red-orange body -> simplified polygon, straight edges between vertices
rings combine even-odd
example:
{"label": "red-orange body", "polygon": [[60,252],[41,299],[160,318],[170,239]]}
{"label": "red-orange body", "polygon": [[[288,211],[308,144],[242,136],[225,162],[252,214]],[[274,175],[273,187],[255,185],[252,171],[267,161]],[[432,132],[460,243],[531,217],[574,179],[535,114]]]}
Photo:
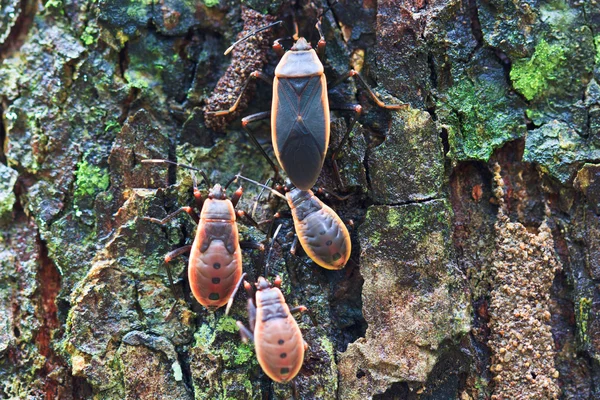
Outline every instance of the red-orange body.
{"label": "red-orange body", "polygon": [[236,221],[236,214],[231,200],[208,197],[203,204],[195,239],[190,252],[188,272],[190,287],[194,296],[198,302],[211,310],[217,309],[227,303],[242,275],[242,258]]}
{"label": "red-orange body", "polygon": [[[272,380],[282,383],[288,382],[296,376],[302,367],[306,345],[296,321],[293,317],[280,289],[276,287],[282,282],[277,278],[273,287],[261,276],[257,284],[256,303],[252,300],[251,289],[250,285],[245,282],[246,289],[249,293],[248,308],[250,323],[250,329],[254,332],[253,334],[245,328],[241,322],[237,323],[243,338],[246,339],[253,336],[258,361],[262,369]],[[302,306],[296,309],[300,311],[307,309]]]}
{"label": "red-orange body", "polygon": [[316,263],[326,269],[338,270],[344,267],[350,257],[351,251],[351,241],[349,233],[344,223],[334,211],[315,196],[312,191],[302,191],[298,189],[294,189],[286,194],[286,198],[291,209],[295,228],[298,239],[307,255]]}

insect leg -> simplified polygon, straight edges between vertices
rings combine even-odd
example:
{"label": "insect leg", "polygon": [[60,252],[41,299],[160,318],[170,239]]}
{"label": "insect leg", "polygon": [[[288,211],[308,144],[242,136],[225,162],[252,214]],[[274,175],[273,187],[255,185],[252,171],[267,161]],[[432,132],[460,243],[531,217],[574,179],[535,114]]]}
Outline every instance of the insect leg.
{"label": "insect leg", "polygon": [[292,255],[296,255],[297,248],[298,242],[298,238],[299,237],[295,236],[292,244],[290,248],[290,252]]}
{"label": "insect leg", "polygon": [[243,188],[240,186],[234,193],[231,197],[230,201],[231,201],[234,208],[236,207],[243,193]]}
{"label": "insect leg", "polygon": [[170,252],[165,255],[165,263],[169,263],[171,261],[175,258],[179,256],[189,252],[191,249],[192,245],[188,245],[181,247]]}
{"label": "insect leg", "polygon": [[165,265],[170,286],[173,296],[177,299],[178,297],[175,291],[174,287],[174,283],[171,271],[168,265],[168,263],[177,257],[190,251],[192,246],[191,245],[187,245],[180,248],[174,250],[170,252],[165,255]]}
{"label": "insect leg", "polygon": [[319,19],[316,24],[315,26],[318,31],[320,38],[318,43],[316,52],[317,52],[319,59],[323,60],[324,54],[325,56],[326,43],[322,29],[321,24],[321,20]]}
{"label": "insect leg", "polygon": [[236,295],[238,290],[246,275],[246,273],[243,273],[236,285],[236,286],[230,297],[225,311],[225,315],[228,315],[231,307],[233,303],[235,296]]}
{"label": "insect leg", "polygon": [[290,313],[294,314],[296,313],[300,313],[308,310],[307,309],[305,306],[301,305],[301,306],[294,307],[290,309]]}
{"label": "insect leg", "polygon": [[404,103],[400,104],[387,104],[380,100],[377,96],[369,86],[359,74],[354,70],[350,70],[341,77],[331,85],[329,85],[329,89],[333,88],[350,77],[356,78],[359,82],[367,91],[372,99],[378,106],[382,108],[395,110],[408,108],[409,104]]}
{"label": "insect leg", "polygon": [[211,111],[204,112],[208,115],[220,116],[224,116],[229,114],[235,112],[240,103],[244,93],[248,86],[250,82],[257,78],[262,80],[271,85],[273,84],[273,80],[268,76],[260,71],[253,71],[250,75],[244,84],[237,99],[233,105],[227,110]]}
{"label": "insect leg", "polygon": [[182,207],[162,219],[158,219],[149,217],[143,217],[143,219],[148,221],[162,225],[166,224],[169,221],[175,217],[180,213],[185,212],[190,215],[190,216],[198,225],[199,221],[199,217],[194,211],[191,207]]}
{"label": "insect leg", "polygon": [[276,212],[272,217],[264,220],[258,221],[258,225],[270,224],[270,227],[268,231],[268,236],[271,237],[272,235],[272,228],[275,223],[276,220],[282,217],[282,213],[278,212]]}
{"label": "insect leg", "polygon": [[266,119],[271,117],[271,111],[266,111],[258,113],[242,118],[242,126],[248,134],[250,139],[253,143],[260,151],[263,156],[268,162],[271,166],[275,173],[275,181],[279,176],[278,168],[274,163],[257,140],[253,133],[248,126],[249,123],[252,122]]}
{"label": "insect leg", "polygon": [[[311,269],[311,266],[303,260],[300,256],[296,254],[299,240],[298,241],[298,236],[294,235],[294,239],[290,248],[289,253],[293,255],[298,261],[306,267]],[[297,283],[297,279],[293,279],[296,281]]]}
{"label": "insect leg", "polygon": [[[243,188],[240,186],[234,193],[231,197],[230,201],[235,209],[243,193]],[[255,220],[244,211],[242,210],[237,210],[236,213],[237,217],[241,218],[245,218],[254,226],[258,228],[258,225]]]}
{"label": "insect leg", "polygon": [[237,212],[236,210],[236,215],[240,218],[244,218],[252,225],[260,230],[259,227],[259,225],[249,214],[242,210],[238,210]]}
{"label": "insect leg", "polygon": [[[307,313],[314,327],[318,326],[317,320],[316,319],[312,312],[305,307],[306,306],[301,305],[290,309],[290,313],[292,314],[304,312],[308,312]],[[305,345],[305,349],[306,349],[308,345],[304,341]]]}
{"label": "insect leg", "polygon": [[299,399],[299,395],[298,386],[296,381],[295,379],[290,382],[292,386],[292,396],[293,400],[297,400]]}
{"label": "insect leg", "polygon": [[253,299],[249,299],[248,302],[248,309],[250,329],[253,332],[255,328],[256,322],[256,307],[254,303]]}
{"label": "insect leg", "polygon": [[256,319],[256,307],[254,301],[254,291],[251,284],[244,280],[244,287],[246,291],[248,296],[247,307],[249,322],[250,329],[253,333],[255,327]]}
{"label": "insect leg", "polygon": [[343,190],[343,185],[339,171],[339,168],[337,164],[337,159],[338,155],[349,138],[350,134],[359,118],[362,112],[362,107],[358,104],[345,104],[337,106],[332,106],[331,109],[354,111],[354,114],[342,139],[339,144],[332,153],[331,157],[335,179],[338,187]]}
{"label": "insect leg", "polygon": [[196,205],[197,209],[198,208],[199,212],[201,211],[203,206],[204,200],[200,191],[198,187],[196,176],[192,173],[193,187],[193,194]]}
{"label": "insect leg", "polygon": [[238,326],[242,340],[245,344],[246,343],[250,340],[250,341],[254,342],[254,338],[253,334],[249,329],[245,327],[241,321],[237,321],[236,324]]}
{"label": "insect leg", "polygon": [[333,197],[339,201],[344,201],[351,197],[351,195],[341,196],[337,194],[322,187],[315,187],[312,189],[315,195],[325,195],[325,198],[332,197]]}
{"label": "insect leg", "polygon": [[290,38],[279,38],[274,41],[272,47],[273,49],[276,53],[278,57],[282,57],[284,55],[285,51],[282,44],[279,42],[283,40],[292,39]]}
{"label": "insect leg", "polygon": [[251,240],[243,240],[239,242],[241,248],[244,249],[251,249],[263,251],[265,250],[265,248],[264,244]]}

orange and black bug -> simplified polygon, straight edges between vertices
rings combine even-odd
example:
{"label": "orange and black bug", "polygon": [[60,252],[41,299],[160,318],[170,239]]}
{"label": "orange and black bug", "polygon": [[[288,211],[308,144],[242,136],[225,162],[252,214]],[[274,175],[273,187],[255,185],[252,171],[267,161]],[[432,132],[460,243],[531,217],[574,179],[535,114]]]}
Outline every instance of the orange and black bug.
{"label": "orange and black bug", "polygon": [[252,287],[248,282],[244,281],[244,286],[248,293],[248,309],[250,329],[246,328],[241,321],[237,321],[241,337],[245,342],[250,339],[254,342],[258,362],[265,373],[275,382],[288,382],[294,378],[302,367],[304,357],[304,353],[308,346],[302,338],[302,334],[292,313],[305,311],[307,307],[299,306],[290,310],[280,289],[281,279],[277,277],[272,285],[264,277],[259,277],[256,287],[257,291],[254,299]]}
{"label": "orange and black bug", "polygon": [[[236,214],[235,207],[243,192],[240,186],[229,200],[226,195],[226,191],[229,185],[235,181],[233,177],[224,188],[218,184],[214,185],[204,201],[194,178],[194,197],[196,201],[197,208],[201,210],[200,216],[190,207],[182,207],[161,220],[154,218],[145,217],[144,219],[159,224],[164,224],[182,212],[188,213],[197,224],[196,235],[192,245],[187,245],[170,252],[165,256],[165,262],[169,263],[173,258],[189,252],[188,275],[191,291],[198,302],[212,311],[232,301],[235,294],[243,278],[242,269],[242,254],[239,243],[239,238],[235,215],[241,216],[245,214],[239,210]],[[211,186],[208,178],[201,170],[179,164],[166,160],[143,160],[144,163],[155,163],[172,164],[195,170],[201,173],[206,183]]]}
{"label": "orange and black bug", "polygon": [[273,189],[260,183],[239,175],[238,177],[267,189],[287,201],[291,210],[297,237],[304,250],[311,259],[320,266],[327,269],[338,270],[343,268],[349,260],[351,252],[351,239],[347,228],[337,213],[315,196],[311,190],[305,191],[295,188],[287,192],[285,196]]}
{"label": "orange and black bug", "polygon": [[[301,190],[308,190],[315,184],[323,165],[330,138],[330,120],[327,82],[324,73],[324,67],[319,57],[324,54],[326,44],[319,21],[316,26],[320,36],[316,52],[304,38],[297,38],[292,48],[285,55],[283,47],[277,39],[272,47],[282,57],[276,68],[274,80],[259,71],[253,71],[242,89],[239,98],[230,109],[206,113],[218,116],[223,116],[235,111],[249,82],[253,79],[259,78],[273,86],[273,97],[271,111],[254,114],[242,119],[242,124],[253,142],[267,159],[277,175],[278,169],[255,138],[247,125],[251,122],[271,118],[271,130],[273,147],[278,161],[294,185]],[[337,181],[341,182],[336,161],[337,155],[347,139],[355,123],[363,110],[359,104],[345,104],[332,107],[336,109],[354,111],[355,115],[338,147],[332,153],[333,168]],[[345,74],[328,89],[330,89],[350,77],[355,77],[367,90],[371,97],[379,107],[390,109],[407,108],[407,104],[388,105],[380,100],[356,71],[352,70]],[[226,53],[237,44],[251,36],[248,35],[230,47]],[[282,22],[279,21],[259,30],[263,30]]]}

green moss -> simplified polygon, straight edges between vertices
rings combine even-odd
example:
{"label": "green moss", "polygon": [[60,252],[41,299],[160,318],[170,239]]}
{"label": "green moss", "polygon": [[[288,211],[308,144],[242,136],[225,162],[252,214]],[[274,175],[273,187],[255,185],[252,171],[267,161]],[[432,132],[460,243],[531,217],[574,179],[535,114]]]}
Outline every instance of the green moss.
{"label": "green moss", "polygon": [[515,88],[524,95],[527,100],[532,100],[537,97],[541,97],[547,90],[550,82],[556,79],[556,72],[564,61],[566,60],[564,47],[557,45],[549,45],[543,38],[538,44],[533,55],[529,58],[521,59],[514,62],[510,75]]}
{"label": "green moss", "polygon": [[[380,230],[375,230],[372,234],[368,236],[369,243],[374,247],[376,247],[380,244],[381,240],[381,234]],[[369,225],[373,223],[373,213],[375,212],[373,208],[369,208],[365,217],[365,225]]]}
{"label": "green moss", "polygon": [[475,81],[465,79],[460,81],[449,89],[446,94],[445,102],[440,104],[440,114],[441,120],[448,131],[448,138],[451,150],[450,154],[455,158],[460,160],[475,159],[487,161],[495,148],[499,147],[508,141],[523,136],[526,130],[522,117],[522,110],[518,107],[514,108],[507,101],[508,91],[503,82],[483,76]]}
{"label": "green moss", "polygon": [[393,208],[392,207],[389,211],[387,218],[389,224],[391,228],[397,227],[400,222],[401,217],[397,210]]}
{"label": "green moss", "polygon": [[237,351],[234,356],[234,363],[238,365],[242,365],[250,361],[254,358],[254,351],[252,347],[248,344],[243,343],[237,347]]}
{"label": "green moss", "polygon": [[11,216],[14,204],[16,202],[16,198],[12,192],[0,192],[0,220],[8,220]]}
{"label": "green moss", "polygon": [[[216,398],[220,399],[235,398],[254,398],[252,382],[248,378],[245,371],[257,368],[257,362],[252,344],[243,343],[239,338],[234,318],[223,316],[218,321],[214,320],[210,323],[202,323],[195,334],[195,345],[191,352],[199,359],[204,360],[206,356],[211,360],[215,360],[215,364],[219,368],[207,367],[206,370],[217,371],[218,375],[208,375],[196,376],[193,381],[196,399],[211,399]],[[230,332],[235,329],[235,336]],[[200,368],[204,370],[204,365]]]}
{"label": "green moss", "polygon": [[369,239],[372,245],[376,247],[377,246],[378,246],[381,240],[381,235],[379,231],[377,231],[372,234]]}
{"label": "green moss", "polygon": [[600,34],[594,37],[594,43],[596,51],[595,59],[595,63],[596,65],[600,65]]}
{"label": "green moss", "polygon": [[113,119],[110,120],[105,123],[104,133],[105,132],[118,131],[121,129],[121,125],[120,124],[117,120]]}
{"label": "green moss", "polygon": [[214,341],[215,337],[214,333],[207,323],[203,323],[194,335],[195,339],[195,346],[197,347],[204,348],[211,345]]}
{"label": "green moss", "polygon": [[85,29],[80,38],[85,45],[89,46],[96,43],[98,34],[98,28],[94,26],[90,25],[85,27]]}
{"label": "green moss", "polygon": [[86,161],[82,161],[77,165],[76,178],[76,184],[75,197],[92,196],[107,189],[109,185],[109,176],[106,170],[90,164]]}
{"label": "green moss", "polygon": [[48,9],[53,8],[62,10],[63,4],[62,0],[49,0],[44,4],[44,8]]}
{"label": "green moss", "polygon": [[132,5],[127,8],[126,12],[127,16],[134,20],[142,21],[148,19],[149,15],[147,6],[144,1],[135,3],[137,2],[131,2]]}
{"label": "green moss", "polygon": [[333,347],[333,343],[331,342],[327,336],[323,336],[321,337],[320,338],[320,342],[321,346],[329,355],[331,359],[331,360],[335,360],[335,352]]}
{"label": "green moss", "polygon": [[588,298],[583,297],[579,299],[578,310],[578,317],[579,335],[580,339],[584,344],[589,343],[588,328],[589,315],[591,310],[592,300]]}
{"label": "green moss", "polygon": [[222,331],[230,333],[235,333],[239,330],[236,324],[236,320],[231,317],[227,316],[223,316],[219,321],[216,328],[217,331]]}
{"label": "green moss", "polygon": [[185,85],[184,70],[184,60],[180,58],[173,60],[173,54],[177,53],[176,47],[174,39],[164,39],[159,37],[153,33],[149,33],[137,39],[129,42],[130,45],[128,54],[130,61],[129,68],[125,71],[124,76],[130,86],[150,92],[152,96],[161,99],[169,95],[174,96],[182,91]]}
{"label": "green moss", "polygon": [[219,5],[219,0],[204,0],[205,5],[210,8],[210,7],[214,7]]}
{"label": "green moss", "polygon": [[[413,232],[417,234],[421,234],[425,231],[424,228],[425,224],[433,222],[432,220],[429,207],[414,207],[411,213],[403,216],[403,222],[402,226],[407,232]],[[410,210],[409,208],[405,208],[405,210]]]}
{"label": "green moss", "polygon": [[16,198],[13,191],[14,186],[17,180],[18,175],[16,171],[0,163],[0,221],[7,221],[11,220],[13,207],[16,201]]}

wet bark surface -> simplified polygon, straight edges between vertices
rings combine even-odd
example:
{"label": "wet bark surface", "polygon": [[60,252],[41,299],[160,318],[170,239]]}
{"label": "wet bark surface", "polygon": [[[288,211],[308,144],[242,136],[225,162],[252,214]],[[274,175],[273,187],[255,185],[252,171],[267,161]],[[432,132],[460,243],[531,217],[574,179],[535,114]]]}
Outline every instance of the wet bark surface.
{"label": "wet bark surface", "polygon": [[[187,398],[420,399],[599,398],[600,392],[600,99],[600,9],[596,1],[351,1],[325,2],[60,0],[43,2],[0,0],[0,397],[60,399]],[[391,111],[378,108],[360,84],[350,80],[330,90],[330,104],[360,103],[364,111],[337,157],[342,186],[336,182],[331,156],[349,126],[351,113],[332,111],[330,150],[317,184],[348,197],[321,196],[345,221],[351,220],[352,256],[343,271],[327,271],[315,265],[301,250],[292,257],[293,223],[286,205],[248,183],[238,207],[262,222],[280,210],[282,227],[268,262],[270,271],[282,277],[282,291],[291,307],[304,304],[311,312],[297,318],[308,348],[295,385],[272,383],[259,367],[252,345],[241,342],[235,321],[247,322],[245,293],[239,292],[229,316],[204,309],[190,294],[185,255],[165,265],[165,253],[192,243],[196,226],[185,213],[162,226],[143,217],[163,218],[183,205],[194,205],[192,171],[140,161],[163,157],[204,170],[212,183],[226,184],[237,172],[263,183],[274,174],[241,127],[240,117],[271,109],[271,89],[259,80],[242,99],[237,116],[216,118],[205,112],[230,107],[250,73],[258,69],[272,76],[279,59],[269,46],[275,38],[290,36],[296,20],[300,34],[315,46],[319,37],[314,25],[321,13],[326,41],[325,73],[330,84],[353,67],[387,104],[409,103],[409,108]],[[268,223],[256,227],[241,217],[238,224],[242,243],[264,243],[266,252],[253,245],[243,247],[243,267],[251,283],[264,273],[270,241]],[[287,28],[277,27],[238,46],[229,57],[222,54],[238,37],[280,18]],[[273,159],[269,121],[250,125],[260,142]],[[196,174],[204,197],[209,186]]]}

